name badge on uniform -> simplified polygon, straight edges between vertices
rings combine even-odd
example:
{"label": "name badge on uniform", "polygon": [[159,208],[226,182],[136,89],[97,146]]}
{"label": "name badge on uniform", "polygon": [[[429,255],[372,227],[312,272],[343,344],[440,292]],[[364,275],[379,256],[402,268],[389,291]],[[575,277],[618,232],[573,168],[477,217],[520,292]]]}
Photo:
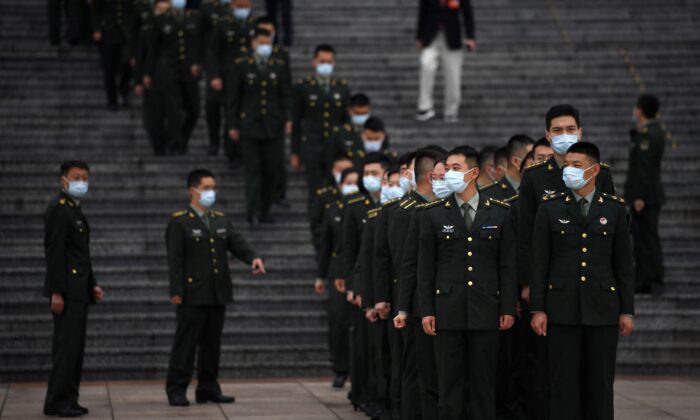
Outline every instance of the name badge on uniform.
{"label": "name badge on uniform", "polygon": [[334,95],[334,99],[336,100],[340,100],[341,97],[340,93],[336,92]]}
{"label": "name badge on uniform", "polygon": [[310,94],[309,96],[309,100],[312,101],[316,101],[318,99],[318,95],[314,94]]}
{"label": "name badge on uniform", "polygon": [[256,74],[254,73],[248,73],[247,76],[248,79],[254,79],[256,78]]}
{"label": "name badge on uniform", "polygon": [[492,230],[497,229],[500,227],[498,226],[493,225],[489,225],[487,226],[482,226],[481,229],[484,230]]}
{"label": "name badge on uniform", "polygon": [[170,34],[170,33],[172,30],[172,26],[170,24],[166,24],[165,26],[164,24],[163,31],[165,35]]}
{"label": "name badge on uniform", "polygon": [[564,219],[559,219],[559,222],[562,224],[566,224],[570,223],[570,220]]}
{"label": "name badge on uniform", "polygon": [[200,229],[192,229],[192,235],[196,237],[198,237],[202,236],[202,230]]}
{"label": "name badge on uniform", "polygon": [[223,234],[227,233],[227,229],[225,228],[220,228],[216,230],[216,233],[219,234]]}
{"label": "name badge on uniform", "polygon": [[444,225],[443,224],[442,233],[454,233],[454,225]]}

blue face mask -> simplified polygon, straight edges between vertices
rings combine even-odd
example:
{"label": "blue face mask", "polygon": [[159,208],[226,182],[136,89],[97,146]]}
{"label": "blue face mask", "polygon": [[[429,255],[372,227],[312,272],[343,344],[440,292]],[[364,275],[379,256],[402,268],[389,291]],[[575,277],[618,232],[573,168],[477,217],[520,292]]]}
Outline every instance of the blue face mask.
{"label": "blue face mask", "polygon": [[448,188],[445,180],[432,180],[432,188],[433,192],[438,199],[442,199],[447,197],[453,192]]}
{"label": "blue face mask", "polygon": [[358,126],[363,126],[370,116],[369,112],[368,114],[352,114],[351,118],[353,125]]}
{"label": "blue face mask", "polygon": [[351,184],[346,184],[341,186],[341,192],[343,196],[346,196],[357,193],[359,192],[359,188],[357,185]]}
{"label": "blue face mask", "polygon": [[212,190],[208,190],[204,191],[201,191],[200,194],[199,203],[202,207],[207,208],[207,209],[212,207],[215,203],[216,199],[216,191]]}
{"label": "blue face mask", "polygon": [[367,153],[380,152],[382,147],[383,141],[371,141],[363,140],[364,148]]}
{"label": "blue face mask", "polygon": [[409,181],[412,188],[415,189],[417,188],[416,178],[415,171],[410,169],[408,170],[411,174],[411,177]]}
{"label": "blue face mask", "polygon": [[373,176],[364,176],[363,179],[363,184],[366,190],[370,192],[371,193],[375,193],[381,190],[381,180],[379,177]]}
{"label": "blue face mask", "polygon": [[404,194],[404,190],[399,186],[389,187],[391,186],[386,186],[381,188],[381,194],[380,201],[382,204],[398,198],[401,198]]}
{"label": "blue face mask", "polygon": [[468,171],[464,173],[457,171],[451,170],[446,173],[445,179],[447,186],[452,192],[457,193],[461,193],[468,187],[472,180],[464,182],[464,176],[476,168],[473,168]]}
{"label": "blue face mask", "polygon": [[255,50],[256,54],[262,58],[268,58],[271,54],[273,50],[273,49],[272,45],[268,44],[261,44],[257,46]]}
{"label": "blue face mask", "polygon": [[234,8],[233,10],[233,14],[236,19],[246,19],[250,16],[251,10],[250,8]]}
{"label": "blue face mask", "polygon": [[171,6],[173,9],[180,10],[184,9],[186,5],[186,0],[171,0]]}
{"label": "blue face mask", "polygon": [[406,177],[401,176],[400,179],[400,186],[402,190],[406,193],[409,192],[410,188],[411,188],[411,184],[410,180]]}
{"label": "blue face mask", "polygon": [[333,72],[334,68],[333,64],[325,63],[321,63],[316,66],[316,71],[318,75],[322,77],[326,77],[330,76]]}
{"label": "blue face mask", "polygon": [[83,198],[87,194],[89,186],[88,182],[84,181],[69,181],[68,187],[66,191],[71,197],[78,199]]}
{"label": "blue face mask", "polygon": [[564,134],[552,137],[552,147],[555,153],[560,155],[564,155],[572,145],[578,142],[578,135],[567,134]]}
{"label": "blue face mask", "polygon": [[586,185],[590,180],[592,178],[585,179],[584,176],[585,172],[593,166],[585,169],[568,166],[563,169],[563,180],[567,188],[574,190],[578,190],[586,186]]}

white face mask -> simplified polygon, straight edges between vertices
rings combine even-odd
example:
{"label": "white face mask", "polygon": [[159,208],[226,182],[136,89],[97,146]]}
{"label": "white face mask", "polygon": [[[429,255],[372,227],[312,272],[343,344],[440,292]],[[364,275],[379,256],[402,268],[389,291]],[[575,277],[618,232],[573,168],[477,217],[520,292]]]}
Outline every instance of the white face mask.
{"label": "white face mask", "polygon": [[359,192],[359,188],[357,185],[351,184],[346,184],[341,186],[341,195],[346,196],[357,193]]}
{"label": "white face mask", "polygon": [[374,141],[366,140],[363,139],[364,148],[367,153],[370,153],[377,152],[381,151],[383,140],[378,141]]}
{"label": "white face mask", "polygon": [[200,191],[200,197],[198,201],[201,206],[207,209],[211,208],[215,204],[216,200],[216,191],[212,190],[206,190],[204,191]]}
{"label": "white face mask", "polygon": [[448,188],[445,180],[438,180],[436,179],[432,181],[432,188],[433,192],[438,199],[442,199],[447,197],[453,192]]}
{"label": "white face mask", "polygon": [[76,181],[72,181],[64,177],[68,183],[68,188],[67,186],[66,192],[72,197],[76,199],[81,199],[88,193],[89,185],[87,181],[82,181],[80,180]]}
{"label": "white face mask", "polygon": [[556,136],[552,137],[552,147],[555,153],[559,155],[564,155],[573,144],[577,143],[579,139],[578,135],[574,134],[563,134]]}
{"label": "white face mask", "polygon": [[475,169],[474,167],[466,172],[462,172],[451,170],[446,173],[445,178],[447,185],[450,190],[455,193],[462,193],[468,187],[472,180],[466,181],[465,183],[464,179],[465,175],[469,173]]}
{"label": "white face mask", "polygon": [[366,190],[371,193],[375,193],[379,191],[380,191],[382,182],[380,178],[375,176],[364,176],[363,179],[363,184]]}
{"label": "white face mask", "polygon": [[591,178],[585,179],[584,176],[585,172],[593,166],[591,166],[585,169],[568,166],[563,169],[563,173],[562,177],[564,182],[567,187],[573,190],[579,190],[587,185]]}
{"label": "white face mask", "polygon": [[381,189],[380,201],[382,204],[398,198],[401,198],[404,194],[403,189],[399,186],[383,186]]}

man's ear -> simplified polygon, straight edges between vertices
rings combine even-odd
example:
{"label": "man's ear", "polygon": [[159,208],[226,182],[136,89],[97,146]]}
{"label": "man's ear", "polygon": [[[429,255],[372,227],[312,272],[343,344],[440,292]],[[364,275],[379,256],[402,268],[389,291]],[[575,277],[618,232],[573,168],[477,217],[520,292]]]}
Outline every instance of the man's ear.
{"label": "man's ear", "polygon": [[592,177],[595,177],[600,173],[601,167],[600,163],[597,163],[593,166],[592,171]]}

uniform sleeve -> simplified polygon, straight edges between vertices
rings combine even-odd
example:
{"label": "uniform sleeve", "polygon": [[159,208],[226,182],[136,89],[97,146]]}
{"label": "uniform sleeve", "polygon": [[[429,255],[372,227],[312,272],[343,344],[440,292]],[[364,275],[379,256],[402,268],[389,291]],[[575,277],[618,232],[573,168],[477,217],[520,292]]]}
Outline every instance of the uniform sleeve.
{"label": "uniform sleeve", "polygon": [[233,255],[237,259],[250,265],[254,259],[259,257],[255,251],[250,246],[240,233],[237,232],[231,223],[229,223],[228,228],[227,248]]}
{"label": "uniform sleeve", "polygon": [[136,59],[138,54],[141,30],[143,23],[140,16],[136,13],[136,9],[132,7],[132,16],[130,21],[129,30],[130,33],[128,39],[127,53],[129,59]]}
{"label": "uniform sleeve", "polygon": [[90,21],[93,32],[101,31],[103,24],[103,16],[104,0],[93,0],[90,4]]}
{"label": "uniform sleeve", "polygon": [[413,298],[416,290],[417,278],[416,274],[418,257],[418,244],[421,212],[415,209],[412,213],[405,240],[404,241],[403,253],[401,261],[400,273],[398,287],[399,287],[397,309],[404,312],[411,312],[413,305]]}
{"label": "uniform sleeve", "polygon": [[360,271],[359,281],[360,287],[355,287],[354,294],[362,296],[362,306],[366,308],[373,308],[376,302],[373,285],[373,267],[374,259],[372,254],[376,228],[376,218],[374,222],[369,224],[365,228],[362,236],[357,265]]}
{"label": "uniform sleeve", "polygon": [[597,178],[597,187],[600,191],[609,194],[614,195],[616,194],[616,190],[610,169],[602,170]]}
{"label": "uniform sleeve", "polygon": [[153,24],[149,31],[147,46],[145,57],[145,63],[144,76],[153,76],[155,71],[156,57],[159,48],[160,38],[160,34],[159,27],[155,18]]}
{"label": "uniform sleeve", "polygon": [[291,110],[292,131],[291,140],[291,152],[294,154],[299,154],[301,150],[301,143],[302,129],[301,124],[304,112],[305,98],[304,86],[302,83],[298,83],[293,87]]}
{"label": "uniform sleeve", "polygon": [[330,259],[333,251],[333,236],[331,223],[332,223],[329,217],[324,217],[321,224],[320,245],[318,255],[317,273],[316,278],[326,279],[328,276],[328,271],[330,263]]}
{"label": "uniform sleeve", "polygon": [[357,221],[353,211],[348,207],[343,223],[343,244],[342,259],[343,257],[342,272],[343,277],[346,281],[346,287],[348,290],[352,290],[352,274],[356,263],[360,245],[359,242]]}
{"label": "uniform sleeve", "polygon": [[225,99],[226,97],[226,124],[228,129],[238,129],[240,122],[240,110],[242,97],[241,92],[241,64],[237,64],[233,66],[233,70],[223,85],[226,91]]}
{"label": "uniform sleeve", "polygon": [[170,296],[184,296],[185,275],[184,271],[185,247],[185,236],[181,224],[172,219],[167,228],[166,235],[167,259],[168,261],[170,288]]}
{"label": "uniform sleeve", "polygon": [[291,121],[291,109],[290,111],[291,103],[292,92],[291,81],[291,75],[289,75],[289,65],[286,60],[284,66],[284,74],[281,78],[280,89],[280,102],[282,109],[282,114],[287,121]]}
{"label": "uniform sleeve", "polygon": [[66,269],[66,242],[70,220],[66,212],[58,206],[54,206],[47,214],[45,221],[45,252],[47,272],[46,277],[46,291],[49,296],[54,293],[65,293],[66,289],[67,276]]}
{"label": "uniform sleeve", "polygon": [[461,0],[461,10],[462,12],[466,36],[466,38],[471,39],[475,39],[475,26],[473,14],[473,9],[470,0]]}
{"label": "uniform sleeve", "polygon": [[417,283],[420,313],[420,317],[431,316],[435,315],[434,295],[437,265],[437,241],[436,236],[432,229],[430,216],[426,213],[421,217],[420,224],[418,247],[417,272]]}
{"label": "uniform sleeve", "polygon": [[630,204],[635,200],[639,199],[647,201],[650,193],[656,193],[652,188],[652,175],[657,169],[658,165],[657,163],[663,153],[664,140],[662,135],[661,138],[648,139],[649,143],[649,150],[642,150],[639,143],[635,145],[635,150],[630,156],[630,168],[635,168],[628,173],[627,187],[628,191],[625,191],[626,197]]}
{"label": "uniform sleeve", "polygon": [[501,314],[516,315],[517,288],[516,273],[515,235],[511,212],[509,210],[504,219],[501,237],[499,244],[499,261],[498,274],[499,272]]}
{"label": "uniform sleeve", "polygon": [[375,223],[376,224],[373,247],[373,282],[374,296],[377,303],[382,302],[391,302],[390,289],[392,262],[389,246],[388,233],[388,214],[384,211],[379,214]]}
{"label": "uniform sleeve", "polygon": [[218,25],[213,28],[213,32],[210,38],[209,46],[206,50],[205,64],[205,68],[208,82],[212,80],[212,79],[221,78],[220,59],[220,50],[222,47],[222,31],[220,30],[221,20]]}
{"label": "uniform sleeve", "polygon": [[533,312],[545,312],[545,301],[546,285],[550,269],[551,243],[551,236],[548,211],[545,206],[540,206],[535,218],[533,238],[532,255],[532,279],[530,293],[530,310]]}
{"label": "uniform sleeve", "polygon": [[634,274],[632,250],[627,215],[624,207],[619,205],[620,209],[617,218],[617,225],[614,239],[612,260],[614,269],[614,273],[618,287],[620,299],[620,306],[621,314],[625,314],[634,315]]}
{"label": "uniform sleeve", "polygon": [[515,205],[519,207],[517,213],[518,218],[517,223],[518,227],[516,241],[518,276],[518,283],[524,287],[529,286],[531,282],[531,255],[533,228],[537,206],[540,197],[536,197],[528,172],[524,174],[520,188],[520,197]]}

